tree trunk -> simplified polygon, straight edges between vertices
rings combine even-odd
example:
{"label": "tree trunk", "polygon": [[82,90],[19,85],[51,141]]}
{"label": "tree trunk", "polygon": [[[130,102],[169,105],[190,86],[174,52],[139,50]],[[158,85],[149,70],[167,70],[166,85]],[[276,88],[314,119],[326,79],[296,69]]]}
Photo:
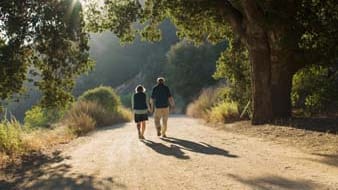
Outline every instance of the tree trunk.
{"label": "tree trunk", "polygon": [[271,70],[270,51],[267,39],[265,33],[258,30],[252,32],[248,39],[248,43],[249,57],[251,65],[252,71],[252,93],[253,109],[253,113],[252,124],[256,125],[270,122],[273,118],[272,106],[271,81]]}
{"label": "tree trunk", "polygon": [[287,70],[283,70],[283,69],[279,67],[272,70],[271,92],[272,98],[272,105],[273,115],[274,119],[285,119],[291,117],[291,96],[292,80],[292,76],[293,76],[291,72]]}
{"label": "tree trunk", "polygon": [[271,85],[272,105],[273,115],[274,119],[285,119],[291,117],[292,113],[291,96],[292,80],[294,73],[301,67],[295,62],[293,53],[286,50],[286,49],[272,48],[271,55]]}

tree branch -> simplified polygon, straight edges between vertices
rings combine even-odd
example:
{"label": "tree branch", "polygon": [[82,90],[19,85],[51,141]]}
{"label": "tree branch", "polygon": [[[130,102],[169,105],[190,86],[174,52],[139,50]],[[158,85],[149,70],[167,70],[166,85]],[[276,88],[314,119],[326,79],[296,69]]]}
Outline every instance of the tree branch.
{"label": "tree branch", "polygon": [[256,1],[252,0],[243,0],[243,7],[245,16],[250,23],[256,23],[261,24],[263,21],[264,16],[262,11],[258,5],[257,5]]}
{"label": "tree branch", "polygon": [[243,20],[243,16],[241,12],[237,9],[227,0],[216,0],[216,4],[217,8],[220,12],[229,22],[234,32],[243,38],[246,38],[245,32],[245,28]]}

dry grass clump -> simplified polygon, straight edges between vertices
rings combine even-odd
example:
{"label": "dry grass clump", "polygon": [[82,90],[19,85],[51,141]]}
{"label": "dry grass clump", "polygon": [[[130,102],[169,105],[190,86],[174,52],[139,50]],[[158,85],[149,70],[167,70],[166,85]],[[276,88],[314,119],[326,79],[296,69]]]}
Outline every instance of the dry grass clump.
{"label": "dry grass clump", "polygon": [[217,100],[216,93],[216,89],[210,88],[208,88],[203,90],[198,98],[187,106],[187,112],[186,110],[187,115],[191,116],[191,117],[207,119],[207,114],[211,107],[215,104]]}
{"label": "dry grass clump", "polygon": [[197,118],[201,118],[209,122],[215,123],[222,122],[227,122],[225,123],[232,122],[238,120],[239,116],[238,105],[236,102],[231,102],[227,100],[224,96],[226,89],[220,88],[207,88],[209,89],[204,89],[198,98],[190,104],[188,105],[187,110],[187,115]]}
{"label": "dry grass clump", "polygon": [[23,138],[24,143],[27,150],[34,151],[38,151],[43,149],[47,149],[53,146],[60,144],[66,143],[70,141],[76,137],[73,133],[68,127],[64,126],[59,126],[53,129],[36,129],[28,133],[24,133],[22,138]]}
{"label": "dry grass clump", "polygon": [[123,107],[119,107],[116,111],[112,112],[107,110],[96,102],[84,101],[80,101],[75,103],[64,117],[63,122],[65,125],[69,126],[72,131],[77,135],[82,135],[90,131],[95,129],[96,127],[100,127],[112,125],[118,123],[129,121],[131,120],[131,112]]}
{"label": "dry grass clump", "polygon": [[95,122],[94,127],[99,127],[109,125],[113,123],[113,119],[111,114],[99,104],[95,102],[85,101],[79,101],[74,104],[66,114],[64,118],[64,123],[68,125],[69,124],[73,124],[77,121],[81,121],[79,120],[81,117],[89,119],[87,118],[89,117]]}
{"label": "dry grass clump", "polygon": [[207,112],[208,118],[207,116],[207,121],[214,123],[223,122],[227,123],[235,121],[239,119],[238,105],[234,102],[222,102],[211,108],[211,110]]}
{"label": "dry grass clump", "polygon": [[75,134],[79,136],[83,135],[95,129],[96,122],[95,121],[93,118],[85,113],[81,113],[81,112],[77,114],[70,114],[67,119],[67,124],[71,131]]}
{"label": "dry grass clump", "polygon": [[10,161],[14,161],[21,157],[21,156],[47,149],[55,145],[68,142],[74,138],[74,134],[70,131],[68,127],[60,126],[53,129],[33,129],[26,126],[21,125],[18,121],[14,120],[8,121],[5,120],[0,123],[0,168]]}

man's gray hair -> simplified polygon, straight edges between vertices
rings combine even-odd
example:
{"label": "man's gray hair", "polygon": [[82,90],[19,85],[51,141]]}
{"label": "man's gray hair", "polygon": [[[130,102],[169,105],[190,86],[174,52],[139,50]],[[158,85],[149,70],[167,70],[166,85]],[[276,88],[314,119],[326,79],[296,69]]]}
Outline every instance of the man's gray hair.
{"label": "man's gray hair", "polygon": [[157,80],[158,84],[160,82],[164,83],[162,82],[165,82],[165,78],[163,77],[158,77]]}

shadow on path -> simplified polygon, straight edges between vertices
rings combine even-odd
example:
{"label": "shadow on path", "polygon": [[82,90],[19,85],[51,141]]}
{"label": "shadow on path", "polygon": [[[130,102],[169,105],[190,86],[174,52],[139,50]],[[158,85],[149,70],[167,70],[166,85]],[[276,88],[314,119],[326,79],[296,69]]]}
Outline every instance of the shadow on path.
{"label": "shadow on path", "polygon": [[198,143],[187,140],[180,139],[176,138],[169,137],[167,138],[162,138],[162,140],[167,142],[181,146],[183,149],[194,152],[199,153],[213,155],[218,155],[227,157],[236,158],[239,156],[231,154],[229,152],[225,150],[211,145],[203,142]]}
{"label": "shadow on path", "polygon": [[290,126],[294,128],[302,129],[307,130],[321,132],[327,133],[338,134],[338,117],[326,118],[303,118],[300,117],[296,118],[292,118],[291,120],[287,121],[280,121],[275,123],[275,124],[285,126]]}
{"label": "shadow on path", "polygon": [[186,155],[185,154],[178,146],[174,145],[170,145],[169,147],[161,143],[157,143],[150,140],[142,140],[143,143],[155,151],[160,154],[169,156],[173,156],[179,159],[189,159],[190,157]]}
{"label": "shadow on path", "polygon": [[95,129],[97,130],[95,131],[104,131],[116,129],[125,127],[129,124],[125,122],[121,122],[113,125],[100,127]]}
{"label": "shadow on path", "polygon": [[66,189],[79,190],[110,189],[116,188],[121,189],[126,189],[125,185],[114,182],[113,178],[109,178],[99,179],[93,176],[87,175],[76,174],[70,172],[71,166],[67,164],[61,162],[67,159],[71,159],[68,157],[62,157],[58,151],[57,151],[50,155],[46,155],[41,153],[37,153],[33,156],[24,159],[23,163],[19,166],[10,165],[0,172],[0,189],[4,189],[8,190],[13,189],[38,190],[54,190]]}
{"label": "shadow on path", "polygon": [[249,186],[253,189],[261,190],[280,189],[288,189],[299,190],[303,190],[322,189],[318,185],[313,183],[313,182],[305,180],[293,180],[285,178],[278,176],[267,176],[259,177],[251,179],[245,179],[239,176],[234,175],[232,174],[228,174],[229,177],[241,183]]}
{"label": "shadow on path", "polygon": [[318,159],[306,159],[308,160],[321,163],[331,166],[338,167],[338,154],[319,154],[317,153],[312,155],[320,156],[320,158]]}

